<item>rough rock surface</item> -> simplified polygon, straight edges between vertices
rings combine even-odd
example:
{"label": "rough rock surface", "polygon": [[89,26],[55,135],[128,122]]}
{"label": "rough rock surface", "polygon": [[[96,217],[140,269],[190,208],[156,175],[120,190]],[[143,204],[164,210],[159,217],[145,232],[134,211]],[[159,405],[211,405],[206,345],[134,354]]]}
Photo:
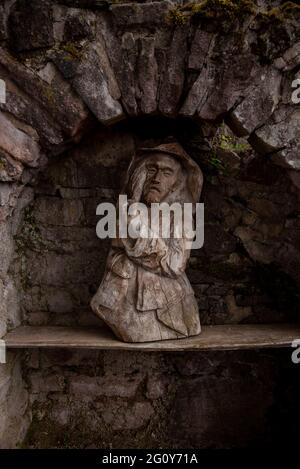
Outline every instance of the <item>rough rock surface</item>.
{"label": "rough rock surface", "polygon": [[[161,126],[166,126],[165,134],[177,135],[207,174],[203,196],[206,215],[204,248],[191,254],[188,273],[198,300],[202,323],[217,324],[246,321],[255,322],[297,320],[297,288],[283,286],[289,279],[300,286],[299,269],[294,268],[300,260],[298,228],[298,203],[297,190],[283,170],[268,161],[261,162],[261,156],[251,151],[250,146],[230,139],[224,125],[220,134],[220,140],[229,138],[228,150],[216,147],[219,168],[214,168],[210,151],[207,156],[193,140],[201,138],[196,127],[192,136],[189,121],[182,121],[179,128],[169,122],[149,122],[149,129],[132,129],[122,124],[110,131],[98,131],[84,139],[74,150],[70,150],[65,158],[50,164],[37,184],[35,200],[27,208],[23,225],[17,236],[20,248],[26,259],[26,269],[23,273],[23,282],[26,286],[22,308],[28,323],[33,325],[92,324],[97,322],[89,311],[89,301],[103,274],[108,243],[96,238],[95,227],[97,222],[96,207],[100,201],[115,201],[123,183],[126,170],[136,145],[143,146],[146,141],[162,133]],[[272,282],[282,282],[281,293],[276,297],[271,287]],[[25,266],[16,265],[15,278],[21,278],[19,270]],[[287,262],[288,253],[292,251],[294,256]]]}
{"label": "rough rock surface", "polygon": [[[203,169],[206,183],[203,196],[207,209],[205,247],[191,258],[189,276],[197,295],[204,323],[261,322],[299,320],[300,253],[299,194],[299,104],[292,101],[292,84],[299,76],[299,6],[276,1],[239,2],[240,6],[231,11],[219,0],[205,2],[199,10],[186,1],[102,2],[91,0],[38,1],[6,0],[0,5],[0,78],[7,83],[6,103],[0,104],[0,337],[22,321],[31,324],[87,324],[96,320],[86,308],[103,271],[107,245],[95,238],[95,205],[102,200],[115,200],[135,145],[173,135],[191,152]],[[85,354],[77,353],[74,358],[59,353],[56,363],[48,354],[30,355],[22,367],[23,377],[29,382],[29,396],[22,376],[19,356],[13,353],[6,367],[0,369],[0,447],[14,447],[23,439],[30,422],[30,411],[33,404],[34,420],[27,438],[27,444],[40,446],[89,445],[162,445],[207,447],[254,444],[260,441],[278,443],[286,423],[279,409],[283,405],[288,416],[292,413],[293,394],[285,395],[283,384],[277,402],[271,387],[277,378],[275,373],[265,382],[261,372],[266,369],[281,369],[276,359],[265,366],[263,356],[228,355],[228,375],[224,371],[224,357],[214,357],[213,367],[206,357],[170,357],[162,371],[163,356],[111,354],[107,352],[88,358],[96,364],[93,369],[84,364]],[[224,133],[214,134],[223,119],[237,135],[246,136],[254,150]],[[46,442],[36,439],[40,426],[54,421],[55,428]],[[271,409],[270,429],[253,440],[267,411]],[[95,395],[92,404],[82,402],[82,388],[87,384]],[[79,421],[84,408],[86,417],[80,424],[82,430],[78,440],[72,422]],[[102,128],[129,117],[135,119],[111,129]],[[261,378],[259,387],[250,378],[258,373]],[[249,376],[249,388],[245,390],[242,384],[245,375]],[[121,429],[128,431],[128,440],[120,440]],[[290,438],[296,435],[296,425],[288,428]],[[231,403],[232,395],[248,397]],[[72,429],[70,441],[62,439]],[[190,377],[184,377],[189,367],[193,370]],[[240,430],[246,420],[250,422],[244,431]],[[98,433],[101,428],[98,441],[90,436]],[[224,431],[220,422],[228,422]],[[225,400],[228,405],[217,406]]]}
{"label": "rough rock surface", "polygon": [[29,353],[24,364],[27,367],[33,412],[33,421],[25,441],[26,448],[66,448],[215,448],[272,447],[279,444],[283,447],[296,444],[297,422],[299,414],[295,403],[299,394],[299,383],[296,366],[291,364],[290,354],[278,351],[251,352],[197,353],[175,353],[171,354],[97,351],[83,352],[55,351]]}

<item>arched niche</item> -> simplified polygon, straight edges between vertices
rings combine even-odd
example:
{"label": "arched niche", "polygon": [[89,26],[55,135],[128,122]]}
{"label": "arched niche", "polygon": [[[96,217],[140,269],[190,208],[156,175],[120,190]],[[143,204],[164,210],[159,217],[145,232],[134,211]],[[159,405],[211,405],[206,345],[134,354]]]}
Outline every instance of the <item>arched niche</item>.
{"label": "arched niche", "polygon": [[[101,188],[126,161],[139,138],[146,138],[140,128],[153,131],[150,140],[162,128],[183,142],[205,172],[204,198],[208,208],[207,243],[204,251],[192,257],[189,274],[196,288],[205,323],[294,321],[294,308],[299,298],[299,104],[292,99],[295,81],[299,79],[299,10],[290,1],[288,6],[279,2],[243,2],[232,12],[221,2],[204,2],[204,9],[176,1],[116,3],[77,1],[74,9],[68,1],[5,1],[0,8],[0,79],[6,83],[6,101],[0,104],[0,221],[1,252],[0,281],[0,336],[22,324],[80,324],[93,319],[84,312],[93,287],[91,280],[94,270],[99,281],[102,264],[83,256],[89,249],[104,258],[104,246],[95,240],[91,225],[83,229],[78,238],[70,240],[79,248],[72,250],[66,238],[67,227],[59,224],[60,216],[70,224],[86,213],[83,201],[95,187],[93,181],[99,177]],[[30,421],[30,400],[22,378],[21,356],[12,352],[3,373],[4,393],[0,403],[4,415],[1,446],[14,446],[23,439]],[[231,148],[220,151],[216,130],[224,120],[236,136],[246,139],[254,150],[239,154],[234,146],[241,144],[233,138]],[[54,285],[63,271],[64,281],[75,273],[88,275],[86,286],[65,294],[65,283]],[[39,284],[45,273],[51,274],[49,289],[33,291],[32,278]],[[65,240],[70,262],[60,262],[59,235]],[[78,183],[78,167],[82,167],[82,178],[86,178],[87,186]],[[96,197],[110,197],[113,193],[103,191]],[[97,160],[99,173],[88,163]],[[111,147],[106,155],[96,149]],[[276,309],[268,301],[275,295]],[[34,242],[29,256],[27,242]],[[34,223],[39,216],[42,229]],[[65,174],[67,185],[60,183]]]}

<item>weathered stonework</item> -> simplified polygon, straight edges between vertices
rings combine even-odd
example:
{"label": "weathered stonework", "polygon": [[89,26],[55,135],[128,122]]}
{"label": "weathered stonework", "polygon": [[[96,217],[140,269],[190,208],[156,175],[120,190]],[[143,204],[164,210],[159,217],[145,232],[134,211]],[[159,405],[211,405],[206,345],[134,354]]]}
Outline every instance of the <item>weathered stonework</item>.
{"label": "weathered stonework", "polygon": [[35,448],[63,447],[88,448],[178,448],[182,445],[186,448],[270,447],[279,443],[284,446],[296,443],[296,423],[299,412],[294,407],[299,391],[299,382],[294,365],[289,365],[289,357],[283,352],[263,352],[185,353],[173,354],[122,352],[75,352],[57,351],[29,354],[26,361],[30,385],[33,410],[33,421],[25,442],[26,447]]}
{"label": "weathered stonework", "polygon": [[[7,84],[7,102],[0,105],[0,336],[22,322],[29,324],[97,324],[87,305],[101,277],[108,246],[95,237],[95,206],[102,200],[115,201],[134,149],[141,143],[156,143],[173,134],[203,169],[206,182],[203,194],[207,217],[204,249],[192,255],[188,275],[195,291],[203,324],[247,322],[299,321],[300,250],[299,231],[299,105],[291,102],[291,82],[299,76],[299,7],[291,3],[279,6],[277,1],[242,2],[232,13],[223,2],[209,0],[193,8],[186,1],[100,2],[92,0],[30,2],[5,0],[0,8],[0,76]],[[275,351],[266,365],[264,354],[213,356],[173,356],[109,353],[73,354],[57,352],[57,358],[48,353],[30,354],[21,369],[19,355],[13,353],[6,367],[0,369],[0,447],[14,447],[23,440],[33,412],[33,422],[25,444],[29,446],[140,446],[163,445],[201,447],[278,443],[287,424],[279,408],[283,406],[287,415],[294,415],[297,389],[292,370],[286,371],[294,391],[288,396],[276,372],[286,369],[289,358],[279,364]],[[254,149],[232,137],[226,129],[215,131],[223,119],[238,136],[246,136]],[[42,425],[55,422],[44,441],[36,439]],[[235,396],[246,396],[227,406],[218,406],[221,401],[231,402],[232,390]],[[86,389],[92,390],[93,402],[84,402]],[[290,426],[287,438],[295,439],[296,427]],[[266,431],[261,431],[266,415],[271,415]],[[241,377],[249,376],[248,388],[243,386]],[[102,127],[127,119],[108,130]],[[219,419],[230,424],[222,431]],[[250,376],[259,375],[259,387]],[[126,428],[128,439],[120,438]],[[81,421],[81,432],[74,424]]]}

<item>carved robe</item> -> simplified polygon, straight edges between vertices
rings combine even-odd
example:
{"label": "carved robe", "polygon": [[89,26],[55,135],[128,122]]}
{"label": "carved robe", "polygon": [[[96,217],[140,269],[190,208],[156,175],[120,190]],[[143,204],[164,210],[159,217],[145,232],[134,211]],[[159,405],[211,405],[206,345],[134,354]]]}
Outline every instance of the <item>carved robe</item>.
{"label": "carved robe", "polygon": [[193,291],[184,271],[187,259],[187,253],[182,239],[172,239],[168,240],[156,239],[149,240],[139,238],[131,249],[112,248],[108,258],[106,272],[98,291],[94,298],[92,307],[97,313],[113,330],[118,337],[125,341],[132,342],[139,342],[160,340],[183,337],[199,334],[201,330],[197,304]]}

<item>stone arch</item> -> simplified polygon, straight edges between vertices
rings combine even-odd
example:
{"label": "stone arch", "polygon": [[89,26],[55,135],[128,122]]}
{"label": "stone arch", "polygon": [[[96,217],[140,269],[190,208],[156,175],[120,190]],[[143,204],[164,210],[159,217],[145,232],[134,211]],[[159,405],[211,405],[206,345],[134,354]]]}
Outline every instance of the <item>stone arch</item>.
{"label": "stone arch", "polygon": [[[0,103],[0,178],[1,259],[0,296],[1,300],[0,335],[19,324],[18,297],[9,270],[13,253],[16,248],[14,239],[24,208],[31,199],[31,190],[38,176],[52,160],[74,146],[93,129],[111,127],[128,119],[154,116],[174,120],[185,117],[212,131],[223,119],[238,137],[247,138],[256,153],[253,165],[268,172],[273,164],[275,173],[280,172],[293,200],[299,200],[300,181],[299,136],[299,104],[292,102],[292,84],[299,76],[299,10],[295,7],[276,6],[278,2],[243,4],[243,10],[228,11],[208,1],[203,11],[179,1],[135,2],[109,5],[105,2],[76,2],[77,8],[71,8],[69,1],[7,1],[0,9],[0,78],[6,82],[6,103]],[[277,251],[277,262],[287,274],[299,282],[299,212],[294,204],[292,210],[282,211],[291,232],[282,249]],[[253,260],[266,265],[273,261],[274,249],[270,255],[259,249],[263,238],[253,243],[254,232],[247,226],[234,233]],[[26,427],[26,420],[20,415],[20,439]],[[259,208],[263,217],[268,215],[271,204]],[[17,436],[8,433],[9,445]],[[10,428],[10,419],[8,415],[6,428]],[[25,390],[21,399],[26,400]]]}

